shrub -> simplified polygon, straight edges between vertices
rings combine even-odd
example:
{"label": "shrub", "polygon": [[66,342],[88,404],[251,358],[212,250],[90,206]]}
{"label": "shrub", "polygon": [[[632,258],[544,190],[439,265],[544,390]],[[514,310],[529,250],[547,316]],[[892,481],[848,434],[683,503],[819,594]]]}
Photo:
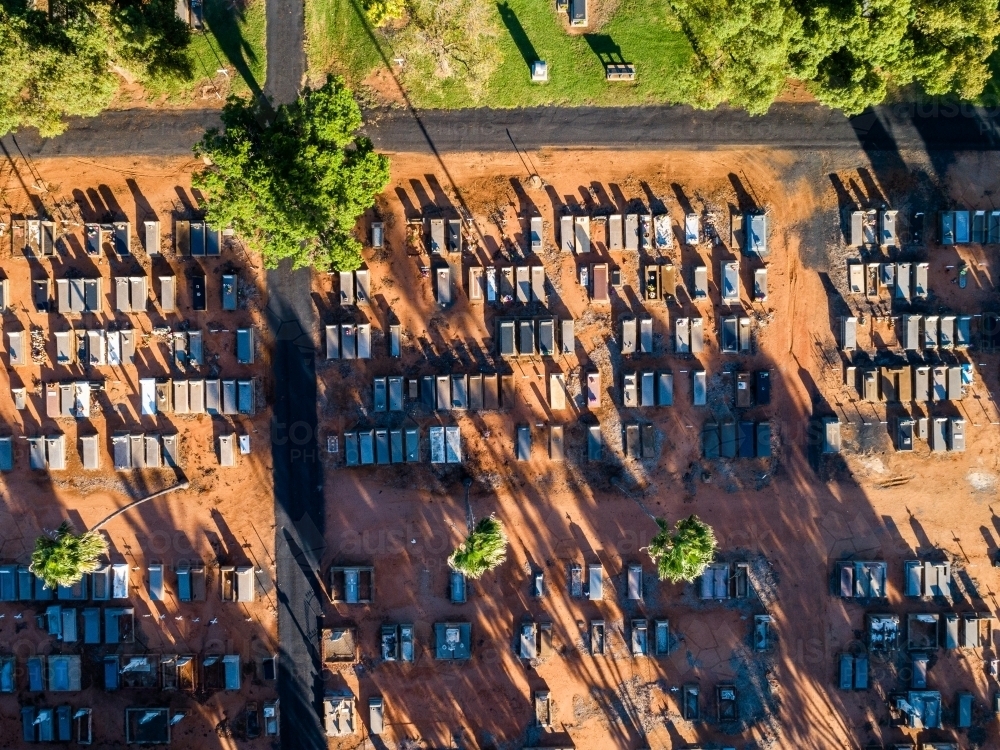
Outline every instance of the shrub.
{"label": "shrub", "polygon": [[68,521],[62,523],[56,531],[37,537],[31,561],[30,570],[50,588],[55,589],[59,586],[71,586],[81,580],[84,575],[96,571],[100,565],[100,558],[107,553],[108,545],[102,533],[95,531],[88,531],[78,535],[74,533],[71,525]]}
{"label": "shrub", "polygon": [[470,578],[476,579],[505,562],[508,539],[500,521],[492,516],[481,520],[467,538],[448,558],[448,563],[451,568],[464,574]]}
{"label": "shrub", "polygon": [[684,581],[692,581],[699,576],[712,561],[716,550],[716,541],[712,528],[693,515],[685,519],[678,521],[672,534],[669,529],[669,525],[664,519],[655,519],[660,531],[651,541],[647,549],[649,555],[657,567],[660,579],[673,582]]}

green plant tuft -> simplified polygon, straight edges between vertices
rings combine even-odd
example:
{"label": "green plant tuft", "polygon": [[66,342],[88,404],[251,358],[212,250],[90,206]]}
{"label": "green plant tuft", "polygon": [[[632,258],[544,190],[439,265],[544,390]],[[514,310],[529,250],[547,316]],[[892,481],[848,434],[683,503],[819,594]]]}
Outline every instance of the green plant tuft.
{"label": "green plant tuft", "polygon": [[505,561],[508,539],[501,522],[493,515],[481,520],[467,538],[448,558],[448,563],[451,568],[462,573],[470,578],[477,579],[487,572],[494,569]]}
{"label": "green plant tuft", "polygon": [[364,0],[363,5],[366,17],[371,25],[377,28],[393,21],[401,19],[406,13],[406,5],[405,0]]}
{"label": "green plant tuft", "polygon": [[72,525],[66,520],[55,531],[38,537],[32,555],[30,570],[50,588],[55,589],[59,586],[71,586],[81,580],[84,575],[96,571],[100,566],[100,558],[107,553],[108,547],[107,541],[101,532],[88,531],[78,535],[74,533]]}
{"label": "green plant tuft", "polygon": [[673,582],[684,581],[692,581],[698,577],[713,560],[717,545],[713,530],[696,516],[694,515],[677,522],[674,532],[670,532],[669,524],[663,519],[655,519],[660,531],[651,541],[647,549],[650,557],[656,565],[660,579]]}

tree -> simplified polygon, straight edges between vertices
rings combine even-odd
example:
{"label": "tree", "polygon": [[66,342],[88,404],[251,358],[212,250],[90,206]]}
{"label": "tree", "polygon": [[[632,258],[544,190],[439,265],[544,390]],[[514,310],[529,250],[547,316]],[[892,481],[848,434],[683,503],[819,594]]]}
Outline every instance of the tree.
{"label": "tree", "polygon": [[928,95],[955,94],[969,101],[982,93],[991,75],[987,60],[996,49],[1000,28],[996,0],[866,0],[862,2],[830,0],[670,0],[695,53],[692,68],[687,72],[689,95],[696,106],[713,107],[724,101],[757,114],[765,112],[791,76],[804,81],[819,101],[851,115],[884,100],[890,87],[918,83]]}
{"label": "tree", "polygon": [[192,62],[187,50],[190,40],[190,27],[177,16],[175,3],[171,0],[115,0],[110,9],[111,25],[114,31],[114,56],[119,64],[131,70],[143,79],[156,79],[174,75],[184,80],[191,80],[193,73]]}
{"label": "tree", "polygon": [[492,515],[479,521],[464,542],[455,549],[448,559],[449,566],[470,578],[477,579],[487,572],[494,569],[505,561],[508,539],[500,520]]}
{"label": "tree", "polygon": [[54,136],[64,131],[66,116],[95,116],[110,104],[119,83],[112,69],[113,64],[132,72],[143,80],[169,75],[188,80],[193,74],[188,50],[190,31],[176,16],[174,4],[168,0],[52,0],[49,14],[29,9],[21,3],[0,4],[0,131],[0,135],[26,127],[36,127],[42,136]]}
{"label": "tree", "polygon": [[351,92],[340,78],[328,77],[320,89],[306,89],[297,102],[272,112],[267,105],[231,97],[222,111],[224,131],[210,130],[195,149],[197,155],[209,158],[212,165],[195,175],[192,183],[206,195],[206,220],[215,227],[232,227],[252,249],[260,253],[267,268],[274,268],[282,259],[291,259],[295,268],[311,266],[320,270],[354,271],[361,265],[361,245],[353,235],[358,216],[373,205],[376,196],[388,185],[389,159],[375,152],[371,141],[357,135],[363,119]]}
{"label": "tree", "polygon": [[867,0],[863,3],[845,5],[835,0],[810,1],[798,0],[798,7],[804,18],[803,31],[791,60],[796,74],[809,82],[809,87],[821,102],[851,114],[883,101],[890,85],[900,86],[916,82],[930,95],[956,94],[965,99],[973,99],[981,93],[990,77],[987,59],[995,49],[1000,27],[996,2],[989,0]]}
{"label": "tree", "polygon": [[913,45],[913,77],[931,95],[957,94],[968,101],[980,95],[991,78],[991,73],[987,60],[997,48],[997,38],[1000,34],[1000,16],[996,2],[988,0],[915,0],[909,32]]}
{"label": "tree", "polygon": [[755,114],[763,114],[783,88],[791,72],[789,60],[793,38],[799,33],[802,18],[783,0],[673,0],[672,5],[694,50],[693,69],[688,87],[695,102],[702,107],[714,107],[725,101]]}
{"label": "tree", "polygon": [[488,0],[408,0],[410,21],[393,42],[393,48],[407,60],[404,75],[411,85],[430,87],[436,82],[454,81],[463,84],[473,101],[478,101],[484,96],[489,79],[502,62],[496,4]]}
{"label": "tree", "polygon": [[105,35],[95,17],[84,8],[72,8],[56,23],[38,11],[13,12],[0,5],[0,106],[0,135],[26,127],[36,127],[42,136],[53,136],[65,130],[64,116],[94,116],[110,104],[117,85],[116,79],[109,69]]}
{"label": "tree", "polygon": [[910,62],[912,45],[906,34],[910,0],[868,0],[864,3],[846,4],[833,0],[806,3],[800,0],[799,7],[804,19],[802,30],[791,59],[795,75],[808,82],[809,88],[822,103],[849,113],[855,113],[885,98],[890,77],[894,75],[896,83],[909,83],[909,75],[901,75]]}
{"label": "tree", "polygon": [[37,538],[29,569],[50,588],[54,589],[60,586],[71,586],[81,580],[84,575],[99,569],[101,557],[107,553],[108,545],[104,535],[97,531],[88,531],[78,535],[74,533],[72,525],[66,520],[54,531]]}
{"label": "tree", "polygon": [[668,523],[662,519],[655,519],[660,531],[651,541],[647,549],[649,555],[657,567],[660,580],[682,581],[692,581],[699,576],[712,561],[716,550],[716,541],[713,530],[695,515],[689,517],[678,521],[672,534]]}

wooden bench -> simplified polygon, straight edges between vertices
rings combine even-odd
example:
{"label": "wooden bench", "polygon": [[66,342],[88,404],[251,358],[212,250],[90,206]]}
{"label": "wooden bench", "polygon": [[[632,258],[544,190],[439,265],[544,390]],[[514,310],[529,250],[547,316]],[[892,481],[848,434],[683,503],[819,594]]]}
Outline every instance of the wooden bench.
{"label": "wooden bench", "polygon": [[631,64],[610,64],[606,66],[606,81],[631,81],[635,80],[635,66]]}

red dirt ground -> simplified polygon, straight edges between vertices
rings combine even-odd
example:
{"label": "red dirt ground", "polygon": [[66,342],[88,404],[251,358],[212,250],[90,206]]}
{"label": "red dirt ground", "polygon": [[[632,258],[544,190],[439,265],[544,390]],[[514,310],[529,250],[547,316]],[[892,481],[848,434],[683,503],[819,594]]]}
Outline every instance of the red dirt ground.
{"label": "red dirt ground", "polygon": [[[988,560],[998,528],[989,506],[996,480],[997,412],[986,384],[995,384],[996,356],[976,352],[982,373],[959,411],[968,411],[971,440],[964,455],[895,454],[887,438],[859,452],[851,424],[844,424],[845,454],[812,467],[807,456],[810,416],[838,411],[851,420],[823,273],[846,296],[845,248],[837,233],[838,201],[830,173],[860,182],[859,168],[871,169],[863,155],[807,156],[786,153],[725,151],[704,153],[566,153],[444,156],[442,160],[397,155],[381,216],[387,223],[388,250],[367,252],[374,305],[358,314],[337,307],[333,278],[316,278],[315,295],[325,322],[367,319],[383,330],[390,313],[403,325],[403,360],[385,358],[387,344],[374,335],[375,360],[321,366],[321,422],[331,434],[382,422],[372,411],[372,376],[511,370],[517,382],[517,404],[508,412],[433,415],[408,406],[407,423],[460,425],[475,517],[497,513],[513,539],[507,564],[474,584],[467,605],[448,604],[446,556],[466,533],[461,471],[421,467],[333,468],[328,483],[328,563],[375,563],[378,597],[373,607],[330,606],[330,621],[357,623],[367,648],[364,669],[341,672],[331,683],[385,698],[389,739],[419,739],[427,746],[509,747],[567,739],[576,747],[676,747],[693,742],[824,749],[903,739],[904,731],[889,725],[885,695],[907,686],[908,662],[873,659],[873,689],[848,694],[835,690],[836,655],[857,645],[865,611],[992,611],[996,575]],[[715,280],[708,301],[642,305],[635,297],[636,257],[597,246],[597,256],[622,266],[625,283],[607,312],[592,307],[576,282],[576,258],[556,252],[555,214],[565,204],[594,211],[613,202],[663,200],[677,227],[688,209],[711,213],[723,242],[667,253],[688,268],[700,257],[717,281],[719,260],[730,256],[728,206],[740,204],[736,185],[764,199],[770,214],[769,300],[763,305],[748,298],[753,263],[742,262],[743,307],[756,319],[753,355],[720,357],[714,324],[720,303]],[[429,256],[408,254],[404,220],[433,205],[469,217],[463,267],[524,257],[528,215],[537,210],[545,221],[544,265],[551,285],[549,310],[576,319],[576,356],[502,364],[491,353],[493,308],[470,304],[462,290],[446,312],[436,308],[430,281],[418,272]],[[650,583],[643,604],[625,601],[623,571],[629,562],[642,562],[649,580],[654,571],[642,548],[657,529],[638,503],[671,521],[695,512],[715,527],[723,559],[752,561],[763,601],[726,605],[701,603],[689,587]],[[728,414],[733,385],[722,369],[773,369],[774,401],[748,415],[773,421],[775,456],[772,460],[702,461],[698,432],[709,410],[692,407],[688,374],[695,361],[673,355],[669,332],[676,315],[705,316],[711,413]],[[901,598],[902,560],[934,548],[944,551],[979,592],[948,608]],[[995,685],[983,668],[995,646],[981,652],[937,653],[930,680],[950,706],[958,689],[973,690],[977,704],[976,730],[996,740],[996,727],[985,711]],[[864,608],[828,594],[834,561],[847,554],[889,561],[889,601]],[[623,410],[619,392],[622,370],[668,369],[676,373],[674,408]],[[934,303],[962,312],[979,312],[996,294],[987,278],[960,294],[947,277],[956,253],[932,245]],[[582,422],[593,421],[576,399],[579,368],[599,368],[606,397],[596,415],[604,432],[606,464],[586,463]],[[625,651],[628,620],[666,618],[678,640],[668,659],[634,659]],[[447,619],[471,621],[475,647],[472,662],[457,667],[432,661],[432,624]],[[975,208],[994,184],[987,157],[968,157],[952,167],[942,184]],[[621,359],[614,341],[619,315],[644,309],[654,320],[656,354]],[[379,663],[378,628],[386,622],[414,622],[421,649],[414,665]],[[515,657],[516,625],[525,618],[553,622],[557,655],[528,664]],[[612,581],[601,603],[571,600],[566,585],[568,564],[599,561]],[[634,419],[656,425],[658,457],[639,461],[622,457],[620,423]],[[734,680],[741,692],[741,711],[748,724],[736,737],[715,721],[714,685]],[[775,619],[776,647],[764,656],[749,651],[752,614],[767,610]],[[601,617],[614,629],[612,655],[594,658],[586,652],[586,622]],[[676,688],[698,681],[708,722],[693,724],[681,719]],[[531,729],[533,690],[550,689],[556,712],[551,734]],[[567,372],[571,398],[563,413],[547,408],[547,372]],[[532,424],[535,451],[527,464],[513,460],[514,425]],[[547,424],[567,425],[566,462],[547,460]],[[919,187],[888,168],[879,173],[894,204]],[[548,592],[541,601],[529,596],[529,571],[544,570]],[[544,190],[527,186],[531,171],[543,177]]]}
{"label": "red dirt ground", "polygon": [[[978,348],[968,354],[978,373],[966,400],[948,407],[968,420],[966,453],[931,455],[922,441],[910,456],[893,451],[886,426],[896,407],[854,404],[844,387],[835,319],[846,310],[876,312],[848,295],[838,212],[846,198],[876,203],[883,197],[903,213],[955,204],[989,208],[989,193],[1000,187],[995,156],[969,154],[944,163],[913,153],[875,165],[862,153],[813,154],[756,150],[691,153],[543,153],[393,158],[393,181],[378,208],[387,226],[388,249],[364,252],[372,275],[372,307],[341,310],[333,277],[316,276],[313,294],[323,323],[368,319],[376,330],[373,361],[318,363],[321,439],[357,425],[381,425],[387,416],[372,413],[372,377],[500,370],[515,374],[518,398],[509,412],[430,415],[408,404],[407,423],[460,425],[466,464],[459,469],[418,465],[347,469],[333,453],[327,469],[327,565],[353,562],[376,565],[376,600],[372,606],[328,605],[325,626],[352,623],[360,629],[361,661],[329,672],[328,686],[351,688],[361,708],[373,694],[385,698],[387,747],[681,747],[687,743],[784,748],[858,747],[918,736],[891,724],[885,696],[908,686],[908,658],[872,659],[872,690],[847,693],[836,690],[836,656],[858,648],[866,612],[994,612],[997,575],[991,564],[1000,526],[991,508],[1000,474],[997,462],[996,355]],[[502,363],[492,355],[493,308],[468,303],[463,272],[453,306],[441,312],[420,269],[429,259],[406,248],[405,222],[431,205],[464,212],[469,249],[461,267],[523,257],[527,216],[537,210],[545,221],[545,252],[551,314],[576,319],[577,350],[573,356]],[[170,420],[187,436],[184,472],[195,487],[122,517],[109,531],[116,553],[170,562],[177,554],[152,545],[154,530],[179,531],[203,559],[251,553],[270,575],[272,512],[264,414],[244,426],[258,429],[250,462],[219,487],[208,446],[212,429],[193,418]],[[624,284],[605,311],[592,307],[576,281],[576,258],[556,252],[554,218],[565,203],[592,213],[631,201],[663,201],[677,227],[688,209],[710,216],[722,242],[666,252],[679,266],[705,261],[711,282],[708,301],[644,304],[636,298],[637,258],[602,247],[603,229],[594,226],[595,257],[622,266]],[[63,476],[29,473],[22,455],[17,470],[2,477],[15,538],[2,548],[4,561],[25,562],[34,535],[77,510],[81,526],[167,481],[155,471],[127,483],[107,470],[88,486],[71,470]],[[759,599],[704,604],[693,587],[658,583],[644,548],[657,528],[645,511],[672,521],[695,512],[715,528],[722,560],[750,562]],[[717,350],[718,261],[731,256],[728,209],[750,198],[768,207],[771,222],[768,302],[751,303],[752,262],[742,261],[742,306],[756,321],[752,355],[723,357]],[[108,162],[103,165],[66,160],[36,164],[55,197],[82,191],[84,207],[96,210],[86,189],[107,184],[130,219],[137,204],[125,181],[131,177],[156,211],[186,210],[175,188],[187,194],[193,162]],[[732,368],[773,370],[774,401],[747,414],[773,423],[773,460],[707,461],[700,457],[699,430],[706,417],[731,413]],[[935,653],[928,680],[951,708],[958,690],[972,690],[977,705],[973,730],[955,731],[946,711],[946,729],[919,734],[921,740],[959,736],[962,746],[991,747],[1000,737],[988,707],[997,685],[986,669],[996,650],[992,632],[984,650]],[[932,306],[971,314],[993,308],[993,248],[942,248],[932,243],[916,254],[931,261]],[[506,564],[471,585],[468,604],[448,603],[446,557],[466,532],[463,478],[473,477],[469,500],[476,519],[496,512],[512,538]],[[829,591],[834,562],[848,555],[889,562],[889,601],[866,606],[837,599]],[[959,597],[947,605],[902,598],[902,561],[935,550],[951,558]],[[234,721],[246,700],[269,700],[274,686],[246,683],[240,695],[217,694],[203,704],[183,703],[203,717],[187,725],[186,747],[234,747],[213,729],[224,716]],[[212,594],[203,608],[242,653],[273,649],[274,618],[265,595],[254,604],[252,632]],[[669,369],[676,375],[674,408],[625,410],[620,397],[621,372]],[[675,640],[668,658],[635,659],[626,652],[627,623],[633,618],[668,619]],[[472,622],[473,656],[466,664],[446,664],[433,660],[432,627],[443,620]],[[654,318],[655,353],[623,358],[618,353],[619,315],[644,311]],[[418,644],[414,664],[382,663],[376,642],[381,624],[413,622]],[[515,655],[516,626],[525,618],[553,623],[555,654],[526,664]],[[810,417],[835,413],[845,422],[843,454],[810,463]],[[566,584],[568,564],[599,561],[606,571],[603,602],[570,599]],[[696,360],[673,355],[670,334],[675,316],[704,316],[707,352]],[[656,458],[636,460],[622,456],[621,423],[634,421],[656,426]],[[135,698],[94,692],[69,697],[72,705],[107,705],[105,732],[120,738],[121,709]],[[734,681],[740,693],[741,726],[721,725],[715,719],[714,687]],[[579,372],[598,367],[606,394],[594,415],[577,402]],[[27,650],[57,648],[34,629],[14,633],[11,604],[2,604],[0,651],[33,632]],[[753,615],[766,611],[774,617],[775,643],[765,655],[749,650]],[[703,723],[681,719],[676,689],[692,681],[701,685]],[[584,425],[597,418],[605,436],[605,463],[589,465],[584,458]],[[17,422],[8,396],[0,394],[0,411],[13,432],[40,430],[39,401]],[[609,654],[594,657],[586,651],[586,623],[600,617],[609,625]],[[547,372],[566,372],[571,396],[563,412],[548,409]],[[548,688],[555,708],[551,730],[533,729],[531,695]],[[688,373],[697,364],[709,372],[710,407],[692,408]],[[566,424],[566,461],[549,462],[545,446],[547,424]],[[638,561],[646,573],[644,602],[625,599],[623,570]],[[382,331],[391,313],[404,328],[404,357],[390,360]],[[512,441],[516,424],[532,425],[532,461],[515,462]],[[17,736],[16,706],[37,696],[0,697],[4,736]],[[951,283],[959,259],[972,259],[973,279],[964,291]],[[27,209],[20,185],[11,178],[4,196],[14,214]],[[2,261],[15,290],[27,280],[26,261]],[[547,590],[540,601],[529,594],[530,571],[544,570]],[[331,748],[368,745],[365,715],[354,740],[331,740]],[[149,366],[168,373],[166,353],[153,347]],[[192,652],[212,649],[177,623]],[[165,637],[150,619],[139,618],[145,638]],[[5,317],[5,326],[34,316],[19,308]],[[137,616],[147,608],[144,583],[135,593]],[[136,410],[135,390],[123,385],[119,395]],[[39,377],[31,368],[17,368],[10,378]],[[261,297],[244,320],[260,321]],[[530,173],[542,176],[543,189],[530,188]],[[260,277],[240,255],[248,280]]]}
{"label": "red dirt ground", "polygon": [[[240,692],[165,693],[157,690],[106,692],[96,663],[108,648],[63,644],[36,627],[34,614],[44,613],[46,603],[0,603],[0,653],[16,653],[22,673],[26,658],[37,653],[84,653],[84,690],[80,693],[29,694],[25,676],[17,694],[0,696],[0,733],[5,747],[20,747],[20,705],[93,707],[95,746],[108,747],[122,743],[125,706],[167,706],[188,716],[172,729],[174,746],[215,748],[270,747],[270,739],[246,741],[243,714],[246,703],[275,700],[275,684],[262,680],[262,659],[277,652],[273,554],[273,506],[267,412],[230,418],[175,414],[139,417],[138,376],[195,377],[175,370],[167,341],[150,335],[153,326],[168,324],[176,331],[182,323],[205,331],[205,361],[199,377],[265,377],[269,370],[264,346],[252,368],[235,362],[235,328],[251,324],[265,334],[257,265],[237,249],[227,250],[220,259],[199,261],[173,256],[171,215],[185,217],[195,202],[190,187],[191,160],[138,161],[121,159],[98,162],[69,159],[33,163],[47,190],[25,193],[17,176],[6,164],[0,182],[5,203],[2,272],[9,281],[14,306],[3,315],[4,330],[40,326],[47,334],[47,364],[13,368],[4,354],[6,387],[0,389],[0,419],[16,444],[15,470],[0,477],[2,561],[27,564],[36,535],[68,518],[78,529],[87,528],[130,501],[185,480],[191,487],[152,501],[118,517],[106,526],[111,560],[132,565],[130,605],[135,609],[137,639],[121,653],[241,654],[245,671]],[[149,314],[115,315],[113,276],[127,269],[107,251],[95,265],[83,250],[83,221],[130,220],[135,225],[155,213],[161,222],[163,256],[151,265],[158,276],[170,268],[177,277],[177,313],[163,314],[158,303],[159,283],[150,284]],[[117,368],[55,367],[52,330],[105,326],[113,321],[137,329],[136,365]],[[33,311],[29,279],[62,277],[72,269],[104,276],[104,314],[83,320]],[[114,472],[109,435],[117,429],[180,434],[181,468]],[[33,261],[11,256],[11,215],[35,214],[39,200],[58,223],[64,252],[54,260]],[[105,381],[106,391],[96,399],[91,420],[47,419],[40,383],[78,377]],[[67,471],[31,472],[21,436],[60,433],[67,434]],[[254,565],[260,582],[255,603],[246,605],[221,601],[219,564]],[[180,603],[176,597],[174,566],[184,561],[203,561],[208,576],[205,602]],[[250,434],[252,452],[233,470],[218,466],[214,436],[231,431]],[[238,271],[245,293],[240,310],[221,312],[219,275],[225,270]],[[185,276],[199,263],[208,277],[209,312],[193,312]],[[100,434],[102,470],[83,471],[77,435]],[[146,565],[156,562],[165,565],[166,602],[150,602]],[[28,388],[28,409],[15,412],[10,389],[21,384]],[[149,275],[151,264],[133,228],[133,247],[143,273]],[[24,163],[19,163],[21,177],[30,177]],[[77,608],[101,603],[75,603]]]}

